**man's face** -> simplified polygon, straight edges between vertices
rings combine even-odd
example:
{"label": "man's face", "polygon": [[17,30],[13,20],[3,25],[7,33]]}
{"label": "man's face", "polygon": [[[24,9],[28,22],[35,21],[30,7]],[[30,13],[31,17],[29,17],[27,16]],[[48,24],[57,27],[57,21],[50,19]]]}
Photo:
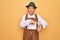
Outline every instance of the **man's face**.
{"label": "man's face", "polygon": [[34,7],[30,6],[28,8],[28,13],[31,15],[34,13],[35,9]]}

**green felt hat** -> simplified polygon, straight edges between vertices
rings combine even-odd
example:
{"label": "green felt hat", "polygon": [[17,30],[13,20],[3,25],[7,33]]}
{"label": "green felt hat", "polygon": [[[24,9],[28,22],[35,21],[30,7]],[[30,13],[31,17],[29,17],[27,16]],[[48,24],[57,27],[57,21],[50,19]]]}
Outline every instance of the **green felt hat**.
{"label": "green felt hat", "polygon": [[28,8],[30,6],[34,7],[36,9],[37,8],[34,2],[30,2],[26,7]]}

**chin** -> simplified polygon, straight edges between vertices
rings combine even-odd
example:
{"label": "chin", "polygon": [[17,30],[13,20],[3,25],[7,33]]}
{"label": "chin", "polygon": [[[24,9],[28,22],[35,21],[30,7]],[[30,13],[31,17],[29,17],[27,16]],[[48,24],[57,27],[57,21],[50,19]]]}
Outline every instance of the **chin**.
{"label": "chin", "polygon": [[33,13],[30,13],[31,16]]}
{"label": "chin", "polygon": [[32,15],[34,14],[29,14]]}

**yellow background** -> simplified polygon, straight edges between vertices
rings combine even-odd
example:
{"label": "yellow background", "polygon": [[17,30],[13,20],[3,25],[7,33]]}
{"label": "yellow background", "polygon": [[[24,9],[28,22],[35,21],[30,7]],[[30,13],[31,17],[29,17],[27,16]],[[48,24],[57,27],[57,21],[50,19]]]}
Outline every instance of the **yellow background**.
{"label": "yellow background", "polygon": [[0,40],[22,40],[23,38],[23,30],[24,29],[20,28],[19,24],[22,16],[23,14],[27,13],[27,10],[25,6],[31,1],[35,2],[37,7],[39,8],[36,9],[36,13],[42,16],[42,18],[44,18],[48,23],[48,27],[42,30],[39,34],[40,34],[39,37],[40,40],[60,40],[60,13],[59,15],[60,11],[59,8],[60,10],[59,6],[60,8],[59,0],[0,0]]}

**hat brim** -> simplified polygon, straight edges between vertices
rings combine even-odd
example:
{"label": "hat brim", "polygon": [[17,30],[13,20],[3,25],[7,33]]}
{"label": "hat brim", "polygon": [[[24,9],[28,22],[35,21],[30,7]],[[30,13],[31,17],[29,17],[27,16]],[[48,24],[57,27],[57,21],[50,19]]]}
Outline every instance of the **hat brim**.
{"label": "hat brim", "polygon": [[[35,6],[31,6],[34,7],[36,9],[38,8]],[[29,5],[25,7],[27,7],[27,8],[31,5]]]}

